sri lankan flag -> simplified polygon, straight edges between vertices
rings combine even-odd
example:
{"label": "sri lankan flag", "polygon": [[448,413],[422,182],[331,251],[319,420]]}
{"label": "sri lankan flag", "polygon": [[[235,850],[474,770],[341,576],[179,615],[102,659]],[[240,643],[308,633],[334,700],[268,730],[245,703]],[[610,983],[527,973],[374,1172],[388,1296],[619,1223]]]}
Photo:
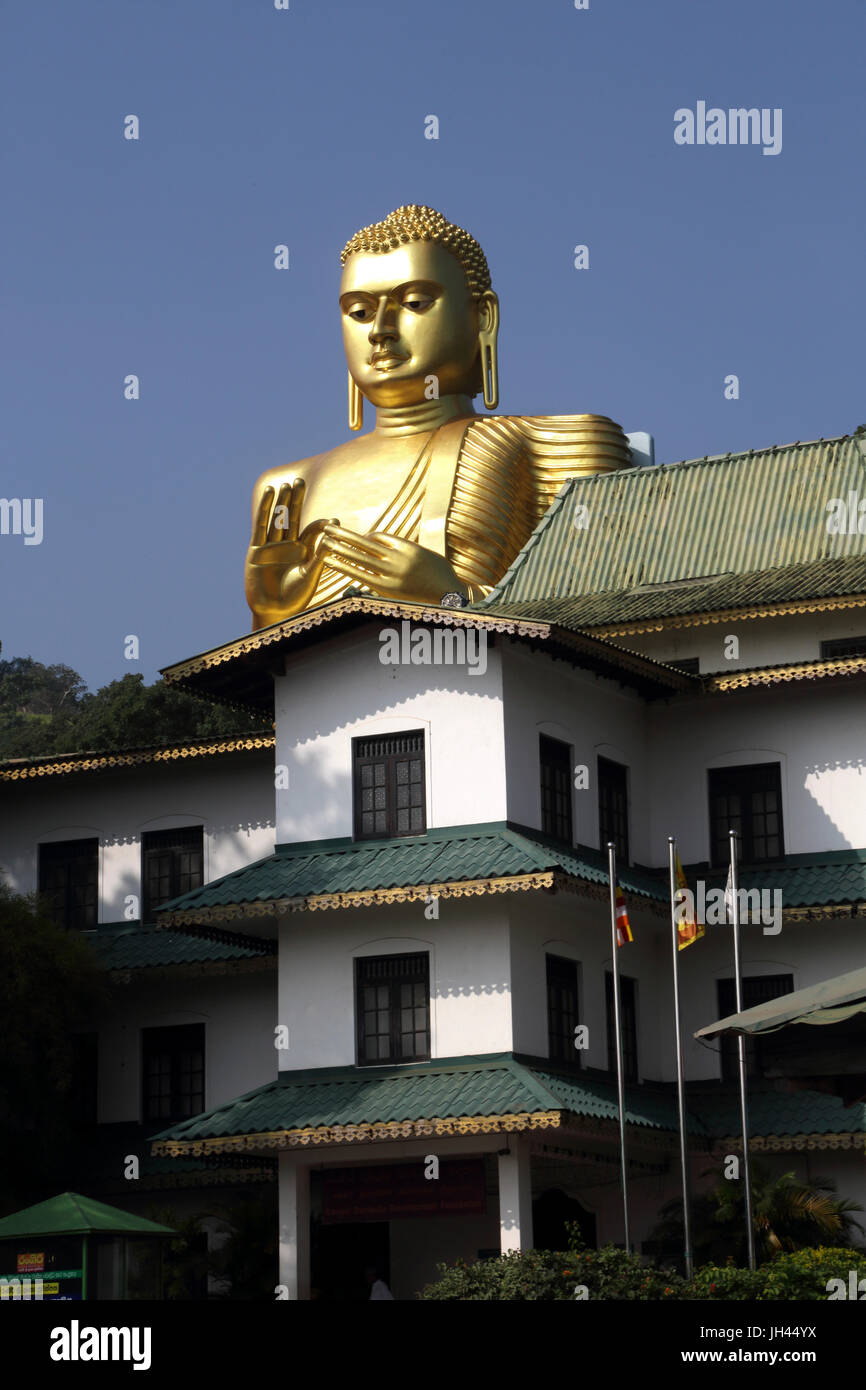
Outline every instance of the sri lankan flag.
{"label": "sri lankan flag", "polygon": [[[705,934],[704,924],[696,922],[693,910],[691,915],[677,922],[678,950],[684,949]],[[678,853],[675,849],[675,875],[678,890],[688,890],[687,879],[679,858]]]}
{"label": "sri lankan flag", "polygon": [[633,941],[633,936],[629,922],[624,895],[618,883],[615,890],[616,910],[616,933],[617,945],[620,946]]}

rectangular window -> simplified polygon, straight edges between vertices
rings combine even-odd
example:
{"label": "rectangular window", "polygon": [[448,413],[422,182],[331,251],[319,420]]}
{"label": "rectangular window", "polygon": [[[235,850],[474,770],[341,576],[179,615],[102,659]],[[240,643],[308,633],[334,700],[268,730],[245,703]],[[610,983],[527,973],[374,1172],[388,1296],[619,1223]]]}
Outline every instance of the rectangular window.
{"label": "rectangular window", "polygon": [[541,793],[542,832],[569,845],[573,844],[572,817],[572,784],[571,753],[570,746],[561,741],[541,734],[539,744]]}
{"label": "rectangular window", "polygon": [[[631,1082],[638,1082],[638,1066],[636,1000],[636,980],[620,974],[621,1035],[622,1039],[624,1080]],[[617,1067],[614,1012],[613,977],[612,972],[606,972],[605,980],[606,988],[608,1058],[608,1068],[615,1076]]]}
{"label": "rectangular window", "polygon": [[575,1048],[575,1029],[579,1023],[578,1012],[578,966],[576,961],[547,954],[546,959],[547,979],[549,1058],[578,1066],[581,1062],[581,1051]]}
{"label": "rectangular window", "polygon": [[147,1028],[142,1030],[143,1078],[143,1121],[175,1121],[200,1113],[204,1108],[204,1054],[205,1042],[204,1023],[169,1027]]}
{"label": "rectangular window", "polygon": [[850,637],[827,640],[820,643],[820,653],[821,659],[841,659],[866,655],[866,636],[860,637]]}
{"label": "rectangular window", "polygon": [[[791,992],[793,988],[793,976],[788,974],[754,977],[743,977],[742,982],[743,1010],[748,1009]],[[772,1034],[764,1038],[745,1035],[747,1076],[760,1078],[764,1073],[764,1067],[778,1039]],[[723,1035],[720,1040],[721,1068],[722,1080],[736,1081],[738,1077],[738,1035]],[[719,1018],[725,1018],[736,1013],[735,982],[732,978],[717,981]]]}
{"label": "rectangular window", "polygon": [[430,1051],[429,954],[415,954],[356,959],[357,1065],[371,1065],[429,1060]]}
{"label": "rectangular window", "polygon": [[164,903],[179,895],[202,886],[203,880],[203,827],[199,825],[155,832],[145,832],[142,837],[142,922],[151,922],[156,909]]}
{"label": "rectangular window", "polygon": [[424,730],[353,740],[354,784],[354,822],[356,839],[379,838],[421,834],[426,830],[425,747]]}
{"label": "rectangular window", "polygon": [[779,858],[784,854],[781,795],[780,764],[770,763],[709,770],[711,852],[713,865],[722,865],[730,861],[729,832],[732,828],[739,833],[738,856],[742,863],[756,863]]}
{"label": "rectangular window", "polygon": [[614,841],[618,864],[629,864],[628,807],[627,768],[599,755],[598,760],[598,780],[600,848],[604,852],[609,841]]}
{"label": "rectangular window", "polygon": [[38,853],[38,885],[40,893],[44,894],[47,913],[57,925],[69,928],[90,929],[97,925],[98,890],[98,837],[39,845]]}

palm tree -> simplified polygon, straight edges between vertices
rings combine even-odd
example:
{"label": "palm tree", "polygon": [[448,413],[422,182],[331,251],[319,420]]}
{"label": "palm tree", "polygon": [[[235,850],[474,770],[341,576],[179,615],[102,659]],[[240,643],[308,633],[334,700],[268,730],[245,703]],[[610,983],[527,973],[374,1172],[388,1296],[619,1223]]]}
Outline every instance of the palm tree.
{"label": "palm tree", "polygon": [[[862,1229],[851,1213],[864,1210],[859,1203],[835,1196],[836,1186],[831,1179],[817,1177],[810,1182],[801,1182],[792,1171],[773,1178],[763,1165],[752,1164],[752,1200],[756,1255],[760,1262],[782,1252],[823,1245],[850,1246],[854,1230]],[[720,1262],[732,1258],[736,1264],[745,1264],[747,1251],[743,1183],[723,1180],[692,1202],[693,1240],[695,1263]],[[661,1250],[681,1251],[683,1239],[682,1200],[676,1199],[666,1203],[651,1237]],[[709,1170],[704,1177],[716,1174],[718,1170]]]}

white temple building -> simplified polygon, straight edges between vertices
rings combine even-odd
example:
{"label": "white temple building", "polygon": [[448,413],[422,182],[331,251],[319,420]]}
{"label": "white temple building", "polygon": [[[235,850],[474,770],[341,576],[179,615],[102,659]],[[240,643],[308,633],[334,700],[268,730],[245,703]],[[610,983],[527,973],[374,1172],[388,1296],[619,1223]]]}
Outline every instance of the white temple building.
{"label": "white temple building", "polygon": [[[436,1277],[436,1264],[537,1245],[562,1249],[563,1220],[578,1220],[590,1244],[623,1241],[606,844],[613,840],[634,939],[620,950],[632,1240],[648,1256],[661,1204],[679,1193],[667,837],[674,836],[692,890],[725,887],[729,828],[740,832],[741,886],[764,894],[765,918],[742,926],[744,1007],[863,965],[866,916],[866,524],[831,530],[828,502],[866,496],[866,431],[842,438],[572,479],[492,594],[467,608],[426,607],[355,593],[166,668],[168,682],[274,719],[274,737],[0,763],[3,832],[0,866],[16,891],[45,890],[68,926],[87,931],[118,988],[81,1050],[104,1165],[93,1165],[90,1195],[143,1211],[155,1193],[181,1213],[204,1209],[215,1185],[233,1200],[278,1189],[279,1263],[273,1278],[293,1299],[357,1297],[365,1268],[376,1267],[400,1300]],[[840,1195],[866,1203],[866,1057],[842,1046],[791,1074],[784,1032],[749,1044],[751,1149],[776,1171],[834,1178]],[[734,1049],[694,1038],[699,1028],[734,1011],[731,928],[711,923],[680,959],[690,1164],[696,1190],[740,1144]],[[130,1143],[143,1158],[137,1184],[122,1178]]]}

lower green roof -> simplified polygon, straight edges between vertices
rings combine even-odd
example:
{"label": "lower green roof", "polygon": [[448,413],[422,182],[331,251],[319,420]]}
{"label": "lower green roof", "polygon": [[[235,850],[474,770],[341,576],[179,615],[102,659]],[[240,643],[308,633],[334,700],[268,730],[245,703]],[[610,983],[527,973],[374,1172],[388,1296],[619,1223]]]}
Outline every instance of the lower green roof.
{"label": "lower green roof", "polygon": [[[508,1053],[389,1067],[320,1069],[282,1072],[277,1079],[209,1111],[176,1124],[151,1137],[158,1154],[171,1144],[199,1144],[208,1140],[279,1133],[478,1117],[519,1116],[555,1112],[615,1123],[618,1119],[616,1087],[614,1081],[581,1073],[559,1071],[541,1059],[522,1060]],[[815,1091],[788,1090],[761,1081],[749,1087],[750,1134],[753,1138],[825,1134],[866,1134],[866,1103],[845,1106],[839,1097]],[[732,1085],[700,1083],[687,1087],[687,1130],[704,1141],[739,1135],[739,1089]],[[626,1087],[626,1121],[629,1126],[672,1133],[677,1131],[676,1092],[672,1083],[645,1083]]]}
{"label": "lower green roof", "polygon": [[[555,1111],[617,1121],[616,1087],[606,1080],[557,1072],[548,1065],[533,1066],[517,1060],[511,1053],[484,1057],[451,1059],[398,1067],[319,1069],[300,1072],[284,1072],[274,1081],[210,1111],[177,1124],[152,1137],[151,1142],[188,1141],[306,1129],[415,1122],[420,1120],[518,1115]],[[676,1130],[676,1098],[665,1090],[635,1086],[627,1096],[627,1120],[630,1125],[657,1130]],[[692,1127],[704,1133],[699,1120]]]}
{"label": "lower green roof", "polygon": [[213,964],[254,960],[276,954],[276,943],[214,930],[208,937],[169,932],[154,925],[125,921],[121,923],[104,924],[85,936],[97,954],[102,968],[111,972],[189,965]]}
{"label": "lower green roof", "polygon": [[[485,881],[507,887],[509,881],[550,874],[585,885],[600,897],[608,886],[607,856],[585,846],[565,847],[531,829],[504,822],[432,829],[421,835],[370,841],[324,841],[278,846],[276,853],[170,901],[157,911],[158,921],[180,926],[274,911],[276,907],[359,906],[361,895],[397,893],[430,886]],[[866,903],[866,850],[848,850],[810,855],[795,855],[763,866],[742,865],[739,880],[742,889],[781,890],[783,911]],[[616,871],[619,883],[628,895],[644,898],[656,906],[668,902],[668,870],[624,866]],[[686,869],[691,888],[699,877],[710,887],[724,887],[726,871],[699,865]],[[530,886],[554,886],[550,878]]]}

